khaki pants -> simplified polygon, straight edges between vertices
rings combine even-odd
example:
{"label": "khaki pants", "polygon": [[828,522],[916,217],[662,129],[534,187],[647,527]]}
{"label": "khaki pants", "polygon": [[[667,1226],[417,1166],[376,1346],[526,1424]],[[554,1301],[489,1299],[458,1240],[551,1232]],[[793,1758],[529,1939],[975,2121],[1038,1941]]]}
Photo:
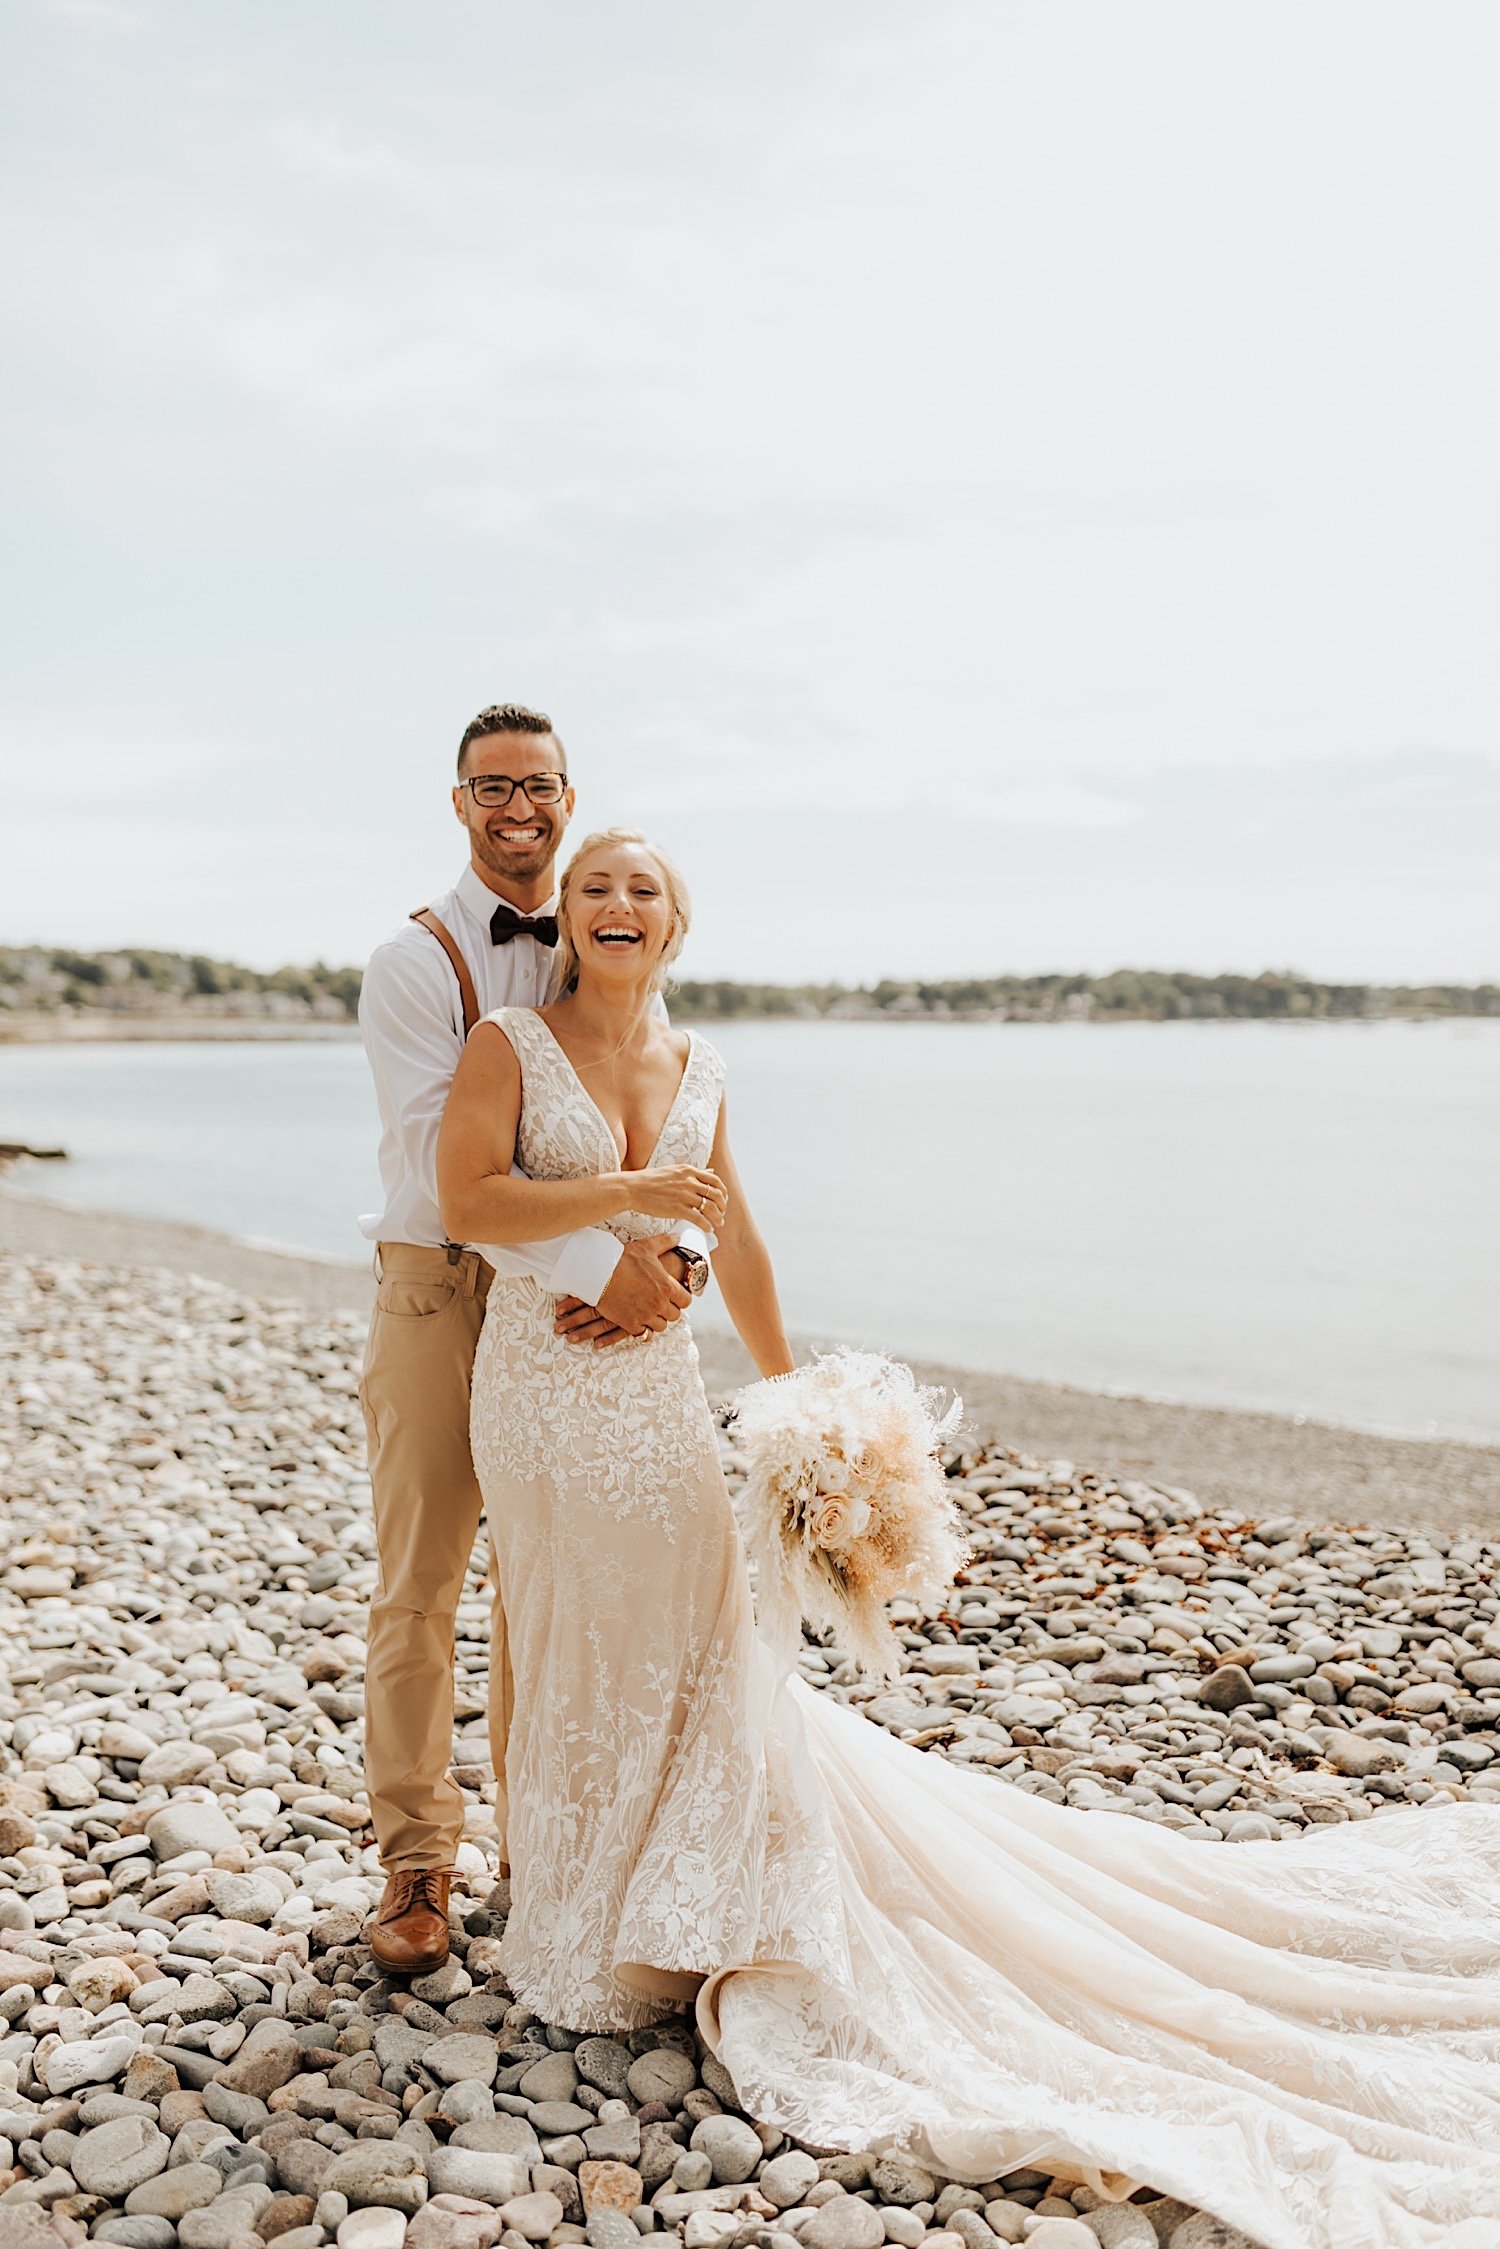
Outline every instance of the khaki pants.
{"label": "khaki pants", "polygon": [[[367,1433],[380,1575],[370,1613],[366,1675],[365,1758],[367,1788],[381,1861],[386,1870],[450,1866],[463,1832],[461,1793],[450,1775],[454,1713],[454,1619],[483,1506],[468,1442],[472,1368],[493,1270],[477,1253],[381,1243],[375,1264],[379,1279],[360,1388]],[[501,1592],[497,1583],[492,1604],[489,1727],[496,1778],[496,1822],[505,1859],[504,1761],[513,1691]]]}

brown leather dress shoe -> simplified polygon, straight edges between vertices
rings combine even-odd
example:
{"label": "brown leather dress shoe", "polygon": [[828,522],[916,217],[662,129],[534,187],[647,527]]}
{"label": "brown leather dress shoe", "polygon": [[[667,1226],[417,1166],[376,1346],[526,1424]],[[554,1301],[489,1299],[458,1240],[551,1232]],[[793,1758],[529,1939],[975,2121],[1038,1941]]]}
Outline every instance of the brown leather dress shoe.
{"label": "brown leather dress shoe", "polygon": [[402,1869],[390,1873],[368,1942],[376,1962],[389,1973],[411,1975],[431,1972],[442,1964],[449,1952],[449,1895],[455,1869]]}

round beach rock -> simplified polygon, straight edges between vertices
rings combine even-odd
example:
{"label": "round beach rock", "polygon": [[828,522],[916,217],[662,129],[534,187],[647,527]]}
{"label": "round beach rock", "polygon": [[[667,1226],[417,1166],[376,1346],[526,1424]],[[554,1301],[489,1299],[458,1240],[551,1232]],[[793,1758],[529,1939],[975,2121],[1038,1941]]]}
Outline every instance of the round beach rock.
{"label": "round beach rock", "polygon": [[121,2202],[132,2190],[166,2169],[172,2144],[148,2116],[120,2116],[83,2133],[72,2153],[70,2167],[81,2191]]}
{"label": "round beach rock", "polygon": [[524,2194],[502,2205],[499,2214],[505,2227],[513,2230],[529,2241],[544,2242],[564,2219],[563,2205],[557,2196],[549,2191]]}
{"label": "round beach rock", "polygon": [[407,2221],[401,2212],[383,2207],[372,2206],[353,2211],[341,2221],[336,2234],[339,2249],[400,2249],[407,2229]]}
{"label": "round beach rock", "polygon": [[1103,2204],[1096,2210],[1085,2213],[1083,2221],[1096,2236],[1103,2249],[1158,2249],[1158,2236],[1144,2212],[1128,2203]]}
{"label": "round beach rock", "polygon": [[715,2183],[733,2185],[748,2181],[764,2158],[764,2150],[757,2132],[743,2119],[727,2115],[713,2115],[702,2120],[691,2135],[691,2149],[709,2156]]}
{"label": "round beach rock", "polygon": [[530,2185],[530,2169],[526,2156],[451,2145],[430,2150],[425,2157],[426,2176],[432,2193],[458,2195],[498,2206],[528,2192]]}
{"label": "round beach rock", "polygon": [[524,2117],[499,2113],[489,2116],[481,2116],[456,2128],[450,2135],[449,2146],[524,2157],[528,2162],[541,2160],[541,2150],[537,2134],[531,2122]]}
{"label": "round beach rock", "polygon": [[189,2162],[165,2169],[132,2190],[126,2198],[126,2214],[159,2216],[175,2223],[191,2209],[204,2206],[218,2198],[223,2184],[221,2173],[210,2164]]}
{"label": "round beach rock", "polygon": [[697,2066],[691,2058],[673,2049],[653,2048],[637,2058],[628,2071],[627,2083],[630,2094],[640,2103],[659,2101],[669,2108],[677,2108],[698,2081]]}
{"label": "round beach rock", "polygon": [[641,2238],[632,2218],[613,2208],[601,2207],[590,2212],[586,2220],[586,2236],[590,2249],[637,2249]]}
{"label": "round beach rock", "polygon": [[590,2128],[593,2122],[592,2112],[568,2101],[536,2102],[532,2107],[530,2121],[542,2141],[579,2134]]}
{"label": "round beach rock", "polygon": [[885,2239],[884,2224],[877,2209],[858,2198],[846,2194],[836,2196],[816,2209],[812,2218],[800,2227],[798,2236],[805,2249],[880,2249]]}
{"label": "round beach rock", "polygon": [[816,2160],[801,2150],[793,2149],[772,2158],[766,2165],[757,2183],[762,2194],[780,2210],[796,2207],[820,2176]]}
{"label": "round beach rock", "polygon": [[137,2050],[138,2037],[121,2037],[84,2039],[56,2048],[46,2061],[42,2072],[48,2091],[57,2096],[64,2096],[88,2086],[111,2082],[121,2076]]}
{"label": "round beach rock", "polygon": [[579,2080],[579,2074],[572,2053],[560,2052],[546,2055],[525,2071],[516,2089],[524,2099],[537,2103],[570,2102]]}
{"label": "round beach rock", "polygon": [[624,2098],[628,2090],[628,2080],[632,2062],[630,2050],[618,2041],[607,2037],[593,2036],[581,2040],[572,2057],[580,2078],[610,2098]]}
{"label": "round beach rock", "polygon": [[495,2075],[498,2059],[497,2049],[491,2039],[473,2033],[460,2033],[450,2037],[439,2037],[423,2049],[421,2056],[424,2067],[445,2084],[454,2084],[461,2081],[490,2085]]}
{"label": "round beach rock", "polygon": [[871,2167],[870,2180],[878,2201],[905,2206],[934,2201],[938,2184],[932,2173],[909,2159],[892,2156],[882,2158]]}
{"label": "round beach rock", "polygon": [[322,2177],[318,2191],[331,2190],[344,2194],[353,2208],[370,2204],[390,2207],[411,2216],[427,2198],[427,2180],[422,2156],[416,2148],[392,2141],[364,2140],[336,2152]]}
{"label": "round beach rock", "polygon": [[191,1851],[207,1851],[210,1855],[238,1847],[241,1841],[240,1833],[215,1803],[183,1801],[169,1803],[147,1821],[145,1830],[156,1858],[165,1862]]}

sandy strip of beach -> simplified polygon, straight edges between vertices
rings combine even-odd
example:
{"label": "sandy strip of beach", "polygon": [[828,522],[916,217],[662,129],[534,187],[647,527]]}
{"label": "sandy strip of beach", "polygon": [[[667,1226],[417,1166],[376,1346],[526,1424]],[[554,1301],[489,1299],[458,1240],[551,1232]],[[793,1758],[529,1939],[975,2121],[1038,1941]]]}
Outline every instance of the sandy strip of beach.
{"label": "sandy strip of beach", "polygon": [[[1500,1448],[1456,1441],[1395,1438],[1276,1414],[1172,1403],[924,1364],[922,1377],[958,1388],[966,1401],[975,1435],[1050,1459],[1061,1457],[1153,1483],[1187,1488],[1212,1507],[1234,1506],[1257,1518],[1283,1515],[1446,1531],[1468,1526],[1491,1536],[1500,1526]],[[294,1299],[315,1311],[368,1310],[374,1288],[370,1272],[355,1265],[255,1247],[215,1232],[160,1220],[82,1211],[0,1186],[0,1249],[44,1259],[78,1259],[119,1268],[164,1269],[202,1276],[254,1297]],[[754,1371],[734,1338],[700,1325],[699,1343],[706,1382],[716,1396],[734,1388]]]}

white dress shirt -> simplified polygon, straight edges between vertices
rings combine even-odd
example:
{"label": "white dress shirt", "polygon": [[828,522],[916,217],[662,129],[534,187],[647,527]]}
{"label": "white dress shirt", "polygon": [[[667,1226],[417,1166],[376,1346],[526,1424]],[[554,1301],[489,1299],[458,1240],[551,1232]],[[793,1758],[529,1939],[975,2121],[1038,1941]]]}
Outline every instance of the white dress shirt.
{"label": "white dress shirt", "polygon": [[[360,1216],[360,1229],[369,1239],[437,1247],[447,1243],[438,1205],[435,1163],[440,1122],[464,1041],[461,997],[452,963],[430,931],[408,919],[375,950],[365,971],[359,1006],[360,1029],[374,1082],[382,1128],[379,1159],[385,1202],[383,1211]],[[500,900],[469,866],[452,891],[432,901],[431,909],[453,936],[473,975],[481,1016],[505,1006],[541,1006],[549,998],[557,956],[555,950],[521,934],[499,946],[490,940],[489,922]],[[593,1227],[550,1239],[509,1246],[476,1245],[501,1274],[532,1276],[549,1292],[597,1305],[618,1263],[622,1244],[603,1227]],[[705,1252],[712,1239],[680,1226],[676,1237]]]}

